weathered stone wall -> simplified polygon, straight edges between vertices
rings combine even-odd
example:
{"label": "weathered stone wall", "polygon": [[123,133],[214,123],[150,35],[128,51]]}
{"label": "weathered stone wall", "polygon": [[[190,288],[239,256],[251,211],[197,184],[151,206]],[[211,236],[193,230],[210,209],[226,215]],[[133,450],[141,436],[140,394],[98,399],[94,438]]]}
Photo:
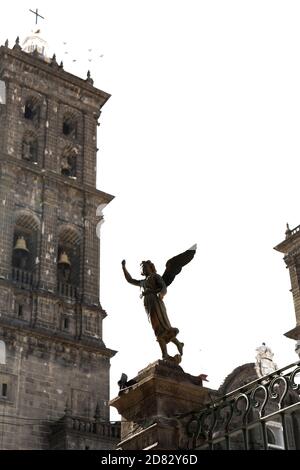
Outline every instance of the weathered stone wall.
{"label": "weathered stone wall", "polygon": [[[113,197],[96,189],[96,130],[100,109],[110,96],[87,82],[67,73],[53,61],[46,61],[15,48],[0,47],[0,78],[6,85],[6,104],[0,104],[0,341],[5,341],[6,361],[0,364],[0,449],[38,449],[55,448],[111,448],[116,438],[77,429],[77,418],[93,423],[96,408],[98,421],[109,422],[109,376],[110,358],[115,354],[105,346],[102,339],[102,322],[106,315],[99,302],[99,240],[96,234],[97,219],[96,212],[98,205],[109,203]],[[18,280],[12,266],[16,221],[26,221],[28,231],[34,230],[33,280],[27,284]],[[70,244],[75,236],[77,247],[76,296],[59,291],[57,270],[59,242],[63,232],[69,232]],[[66,148],[74,150],[76,157],[76,176],[67,176],[62,173],[62,155]],[[24,135],[33,136],[37,143],[37,161],[22,158]],[[76,417],[73,432],[57,434],[55,424],[61,423],[67,408],[67,414]],[[64,134],[63,127],[65,116],[71,116],[77,123],[75,136]],[[38,105],[39,112],[36,119],[28,119],[23,115],[29,100]]]}
{"label": "weathered stone wall", "polygon": [[51,339],[44,334],[27,332],[19,323],[13,329],[3,325],[0,328],[0,337],[4,340],[6,347],[6,364],[0,364],[0,384],[7,383],[7,397],[0,396],[1,424],[0,423],[1,449],[30,449],[49,448],[49,439],[53,424],[65,414],[66,404],[74,415],[90,419],[94,418],[96,407],[98,402],[101,420],[105,421],[109,420],[106,399],[109,392],[109,358],[98,351],[82,346],[72,344],[55,338]]}

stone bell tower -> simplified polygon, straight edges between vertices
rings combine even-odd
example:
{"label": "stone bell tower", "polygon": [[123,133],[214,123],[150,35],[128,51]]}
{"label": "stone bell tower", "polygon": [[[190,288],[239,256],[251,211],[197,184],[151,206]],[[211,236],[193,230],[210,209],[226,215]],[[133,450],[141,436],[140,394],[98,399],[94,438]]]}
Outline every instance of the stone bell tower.
{"label": "stone bell tower", "polygon": [[300,355],[300,226],[298,226],[291,231],[287,223],[287,229],[285,233],[285,240],[276,246],[274,249],[284,254],[284,260],[289,271],[291,282],[291,290],[293,297],[296,320],[296,326],[285,334],[288,338],[296,340],[296,352]]}
{"label": "stone bell tower", "polygon": [[52,60],[46,57],[45,43],[37,32],[27,38],[22,49],[18,39],[11,49],[7,43],[0,47],[0,416],[0,449],[86,449],[105,449],[114,448],[119,436],[119,423],[109,423],[109,378],[110,358],[116,353],[105,346],[102,336],[102,323],[106,315],[99,301],[99,240],[96,233],[98,206],[103,207],[112,200],[112,196],[96,189],[97,126],[101,110],[110,95],[94,87],[89,72],[86,81],[66,72],[53,55]]}

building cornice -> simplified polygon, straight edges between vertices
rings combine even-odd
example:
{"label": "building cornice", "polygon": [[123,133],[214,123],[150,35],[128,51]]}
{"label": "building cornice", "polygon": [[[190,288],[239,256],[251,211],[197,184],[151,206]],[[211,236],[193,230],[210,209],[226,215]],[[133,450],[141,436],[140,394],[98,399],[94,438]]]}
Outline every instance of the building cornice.
{"label": "building cornice", "polygon": [[49,63],[42,59],[18,49],[11,49],[2,45],[0,48],[0,60],[9,57],[35,68],[35,73],[39,73],[43,72],[59,81],[62,81],[65,88],[70,88],[70,85],[77,88],[98,101],[100,108],[107,102],[111,95],[95,87],[88,81],[80,78],[66,71],[57,65],[55,67],[50,60]]}

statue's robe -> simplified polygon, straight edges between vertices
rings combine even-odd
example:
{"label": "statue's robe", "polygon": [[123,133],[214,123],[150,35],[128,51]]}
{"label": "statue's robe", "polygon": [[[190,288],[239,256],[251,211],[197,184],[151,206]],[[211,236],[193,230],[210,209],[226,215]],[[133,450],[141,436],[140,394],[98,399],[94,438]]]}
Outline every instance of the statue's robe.
{"label": "statue's robe", "polygon": [[167,343],[176,337],[179,331],[177,328],[173,328],[170,323],[167,314],[166,308],[164,303],[158,296],[159,293],[165,295],[167,291],[165,283],[161,276],[156,273],[151,274],[145,279],[140,282],[144,292],[144,305],[157,339],[163,339]]}

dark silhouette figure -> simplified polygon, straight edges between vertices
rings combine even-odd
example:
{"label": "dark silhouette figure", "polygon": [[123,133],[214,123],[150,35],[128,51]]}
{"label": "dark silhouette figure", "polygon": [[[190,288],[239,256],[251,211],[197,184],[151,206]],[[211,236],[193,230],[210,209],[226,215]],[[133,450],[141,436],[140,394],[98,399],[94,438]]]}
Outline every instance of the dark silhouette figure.
{"label": "dark silhouette figure", "polygon": [[192,260],[196,251],[196,244],[188,250],[170,259],[166,264],[165,273],[161,276],[157,273],[154,264],[149,260],[141,262],[142,274],[146,279],[138,280],[133,279],[127,270],[125,260],[122,261],[122,266],[125,278],[131,284],[138,286],[142,289],[141,297],[144,297],[144,305],[156,337],[161,349],[163,359],[172,359],[167,352],[167,344],[172,341],[177,347],[180,356],[182,356],[184,344],[180,342],[177,338],[179,330],[171,326],[163,299],[167,292],[167,288],[172,282],[177,274],[181,271],[182,267]]}

